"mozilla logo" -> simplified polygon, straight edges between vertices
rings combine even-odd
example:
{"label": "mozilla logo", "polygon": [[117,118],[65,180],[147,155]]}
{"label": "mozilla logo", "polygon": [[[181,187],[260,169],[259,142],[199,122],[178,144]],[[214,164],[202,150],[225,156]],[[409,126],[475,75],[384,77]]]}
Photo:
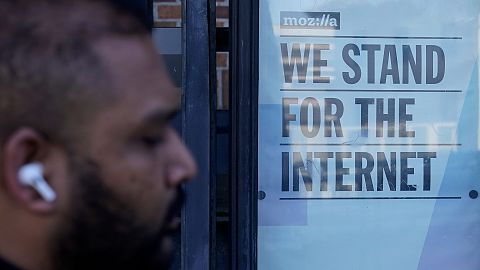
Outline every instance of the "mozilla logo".
{"label": "mozilla logo", "polygon": [[284,11],[280,13],[280,28],[291,29],[321,29],[340,30],[340,12],[292,12]]}

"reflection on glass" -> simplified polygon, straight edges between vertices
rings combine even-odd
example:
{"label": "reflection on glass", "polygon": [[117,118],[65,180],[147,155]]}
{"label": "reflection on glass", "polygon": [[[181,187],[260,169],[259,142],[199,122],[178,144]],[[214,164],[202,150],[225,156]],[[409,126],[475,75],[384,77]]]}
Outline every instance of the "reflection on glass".
{"label": "reflection on glass", "polygon": [[154,0],[153,4],[153,8],[154,26],[157,27],[173,28],[177,28],[182,26],[182,0]]}
{"label": "reflection on glass", "polygon": [[479,74],[478,67],[480,2],[464,0],[454,2],[433,0],[392,2],[384,0],[355,1],[307,0],[298,1],[276,0],[260,0],[259,39],[258,188],[262,195],[258,203],[258,270],[302,269],[423,270],[480,269],[479,244],[480,204],[478,198],[480,168],[479,137]]}

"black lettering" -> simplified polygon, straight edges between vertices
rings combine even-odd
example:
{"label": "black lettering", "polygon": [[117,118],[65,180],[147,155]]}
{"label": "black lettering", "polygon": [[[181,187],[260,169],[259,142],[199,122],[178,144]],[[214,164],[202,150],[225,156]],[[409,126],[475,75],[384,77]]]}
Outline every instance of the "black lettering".
{"label": "black lettering", "polygon": [[417,189],[416,185],[409,185],[408,182],[408,175],[413,174],[414,174],[414,168],[408,167],[408,159],[411,158],[416,158],[416,153],[414,152],[401,152],[400,155],[400,170],[401,174],[400,178],[401,184],[400,190],[403,191],[416,191]]}
{"label": "black lettering", "polygon": [[388,124],[388,137],[394,137],[395,135],[395,99],[391,98],[388,99],[388,111],[385,115],[384,110],[384,100],[380,98],[376,100],[376,137],[383,137],[384,135],[384,130],[383,132],[384,123],[382,122],[387,122]]}
{"label": "black lettering", "polygon": [[[427,45],[426,48],[426,84],[436,84],[440,83],[443,79],[445,74],[445,55],[443,50],[439,46],[431,45]],[[437,73],[435,77],[434,70],[433,66],[434,62],[434,52],[437,56]]]}
{"label": "black lettering", "polygon": [[352,191],[352,185],[346,185],[343,183],[343,179],[344,175],[348,175],[351,173],[350,172],[349,168],[347,168],[343,167],[343,159],[347,158],[351,158],[352,156],[351,152],[337,152],[336,155],[336,191]]}
{"label": "black lettering", "polygon": [[[340,120],[344,112],[344,108],[343,104],[340,99],[334,98],[325,98],[325,114],[324,125],[325,129],[324,131],[325,137],[332,137],[332,123],[333,123],[335,130],[336,137],[343,137],[343,133],[341,124]],[[336,113],[332,113],[334,105],[336,109]]]}
{"label": "black lettering", "polygon": [[290,167],[289,158],[289,153],[287,152],[282,152],[282,191],[289,191],[290,186],[289,181],[289,176],[290,178],[289,171],[289,165]]}
{"label": "black lettering", "polygon": [[[320,106],[318,102],[315,98],[310,97],[303,100],[301,107],[300,118],[301,130],[304,136],[308,138],[312,138],[319,134],[320,126]],[[312,110],[312,116],[313,124],[310,130],[308,122],[309,116],[309,108],[311,104]]]}
{"label": "black lettering", "polygon": [[356,98],[355,100],[355,104],[360,104],[361,108],[361,136],[364,137],[368,137],[368,105],[374,104],[374,99],[372,98]]}
{"label": "black lettering", "polygon": [[430,191],[431,187],[431,160],[432,158],[436,158],[436,152],[419,152],[417,155],[418,158],[422,158],[423,160],[423,173],[424,175],[423,180],[424,178],[423,185],[423,190],[426,191]]}
{"label": "black lettering", "polygon": [[357,56],[360,55],[360,51],[357,45],[353,44],[348,44],[343,48],[342,55],[343,59],[345,63],[346,64],[351,68],[354,74],[352,78],[349,72],[344,72],[342,73],[344,81],[348,84],[354,84],[358,82],[361,78],[361,69],[358,63],[353,60],[349,55],[349,51],[353,51],[353,54]]}
{"label": "black lettering", "polygon": [[361,46],[362,50],[367,51],[367,59],[368,79],[368,83],[370,84],[374,84],[375,82],[375,51],[380,51],[382,47],[378,44],[364,44]]}
{"label": "black lettering", "polygon": [[391,167],[389,165],[384,152],[377,152],[377,191],[383,191],[383,184],[384,180],[383,176],[386,176],[390,191],[396,191],[396,153],[391,151],[390,155],[390,159]]}
{"label": "black lettering", "polygon": [[299,83],[305,83],[306,79],[307,69],[309,61],[309,56],[310,52],[311,44],[305,44],[303,58],[301,53],[300,44],[298,43],[293,43],[292,48],[291,56],[289,59],[288,51],[288,47],[287,43],[281,43],[281,49],[283,65],[284,73],[285,83],[292,83],[292,79],[295,67],[297,68],[298,80]]}
{"label": "black lettering", "polygon": [[320,170],[321,168],[320,177],[321,184],[320,187],[320,191],[328,191],[328,160],[329,158],[333,158],[333,153],[331,152],[315,152],[314,155],[315,158],[319,158],[320,160]]}
{"label": "black lettering", "polygon": [[[371,173],[373,169],[374,165],[374,160],[372,155],[366,152],[356,152],[355,155],[355,191],[363,191],[362,179],[365,179],[366,189],[368,191],[374,191]],[[363,160],[366,160],[366,167],[363,167]]]}
{"label": "black lettering", "polygon": [[412,122],[413,118],[412,114],[407,114],[406,109],[407,105],[414,105],[415,103],[415,99],[411,98],[400,98],[399,101],[399,137],[415,137],[415,131],[407,131],[406,128],[406,122],[411,120]]}
{"label": "black lettering", "polygon": [[295,121],[296,121],[296,115],[290,113],[290,105],[297,105],[298,103],[298,98],[283,98],[282,101],[282,137],[289,137],[290,135],[290,122]]}
{"label": "black lettering", "polygon": [[[392,76],[393,84],[398,84],[400,83],[399,72],[397,54],[395,45],[386,45],[385,44],[383,61],[380,82],[381,84],[385,84],[388,75]],[[391,68],[389,68],[389,63],[391,63]]]}
{"label": "black lettering", "polygon": [[416,84],[421,84],[422,80],[422,52],[421,45],[416,45],[416,55],[414,60],[413,54],[409,45],[403,45],[403,83],[408,85],[409,81],[409,66],[414,78]]}
{"label": "black lettering", "polygon": [[312,191],[312,184],[311,167],[308,163],[312,162],[312,152],[307,152],[307,165],[305,165],[305,164],[300,153],[298,152],[293,152],[293,191],[299,191],[299,179],[301,174],[306,190],[307,191]]}
{"label": "black lettering", "polygon": [[327,60],[323,60],[321,57],[321,51],[324,50],[330,50],[330,45],[328,44],[314,44],[314,52],[313,73],[313,82],[316,83],[330,83],[330,77],[322,77],[321,74],[321,68],[327,66]]}

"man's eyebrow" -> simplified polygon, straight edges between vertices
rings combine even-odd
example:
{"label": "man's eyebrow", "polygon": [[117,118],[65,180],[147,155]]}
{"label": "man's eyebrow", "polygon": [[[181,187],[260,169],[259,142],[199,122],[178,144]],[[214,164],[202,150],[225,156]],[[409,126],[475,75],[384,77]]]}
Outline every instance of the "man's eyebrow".
{"label": "man's eyebrow", "polygon": [[179,109],[168,110],[160,109],[151,113],[146,116],[144,122],[147,124],[162,124],[171,120],[179,113]]}

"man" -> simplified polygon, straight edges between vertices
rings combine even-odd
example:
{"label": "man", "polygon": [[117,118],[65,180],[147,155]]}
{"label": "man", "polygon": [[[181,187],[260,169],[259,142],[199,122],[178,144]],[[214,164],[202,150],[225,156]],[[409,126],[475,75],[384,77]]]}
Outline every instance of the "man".
{"label": "man", "polygon": [[[0,269],[46,270],[93,269],[166,269],[171,248],[170,234],[178,228],[179,221],[175,219],[181,199],[179,186],[196,174],[196,166],[190,154],[168,123],[179,107],[180,98],[167,76],[165,67],[158,62],[153,46],[143,25],[133,16],[105,1],[84,0],[66,1],[44,0],[3,0],[0,4],[0,263]],[[56,197],[47,199],[37,184],[26,184],[22,170],[33,164],[39,165],[36,170],[39,175],[36,179],[49,187]]]}

